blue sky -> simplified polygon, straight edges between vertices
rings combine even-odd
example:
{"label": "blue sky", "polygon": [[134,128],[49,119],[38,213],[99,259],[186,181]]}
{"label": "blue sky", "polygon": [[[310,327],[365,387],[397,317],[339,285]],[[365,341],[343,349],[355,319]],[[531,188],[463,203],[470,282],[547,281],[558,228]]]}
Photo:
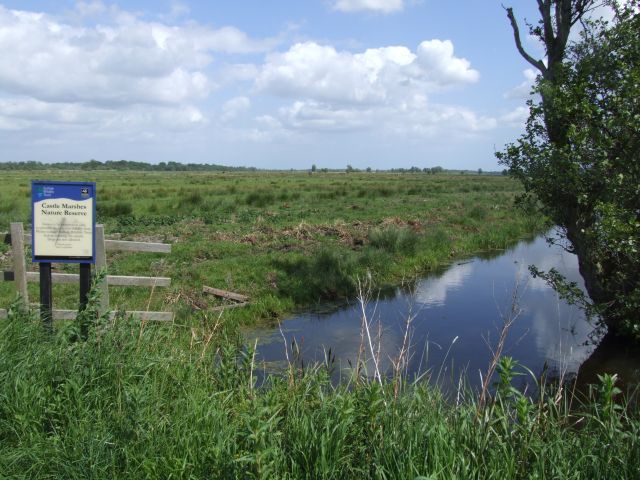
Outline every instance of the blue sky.
{"label": "blue sky", "polygon": [[[432,0],[178,1],[0,1],[0,161],[36,160],[44,162],[124,159],[151,162],[172,161],[254,166],[262,168],[344,168],[348,163],[357,168],[432,167],[499,170],[493,153],[521,133],[526,115],[525,101],[534,74],[516,52],[510,27],[500,1],[460,0],[452,3]],[[535,1],[511,0],[518,17],[536,20]],[[525,37],[526,48],[540,57],[539,45]]]}

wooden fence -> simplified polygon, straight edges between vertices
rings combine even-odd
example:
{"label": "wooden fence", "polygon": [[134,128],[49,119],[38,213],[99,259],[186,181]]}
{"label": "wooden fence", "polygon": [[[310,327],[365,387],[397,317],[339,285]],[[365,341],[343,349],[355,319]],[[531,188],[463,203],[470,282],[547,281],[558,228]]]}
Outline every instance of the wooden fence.
{"label": "wooden fence", "polygon": [[[16,285],[16,290],[24,300],[25,304],[29,305],[27,282],[39,282],[39,272],[26,271],[25,245],[30,245],[32,240],[30,232],[25,234],[22,223],[11,223],[11,233],[0,234],[0,241],[11,245],[12,251],[13,271],[1,271],[0,281],[14,281]],[[96,271],[107,267],[107,251],[147,252],[152,253],[171,253],[171,244],[115,240],[105,239],[103,225],[97,224],[96,229]],[[120,286],[169,287],[172,279],[165,277],[107,275],[105,280],[100,287],[100,313],[109,312],[109,285]],[[146,320],[173,321],[173,312],[141,311],[129,311],[125,313]],[[67,273],[52,273],[52,283],[79,283],[79,275]],[[52,309],[53,319],[75,319],[78,310],[68,310]],[[0,318],[6,318],[8,312],[4,309],[0,309]],[[116,313],[111,311],[112,316]]]}

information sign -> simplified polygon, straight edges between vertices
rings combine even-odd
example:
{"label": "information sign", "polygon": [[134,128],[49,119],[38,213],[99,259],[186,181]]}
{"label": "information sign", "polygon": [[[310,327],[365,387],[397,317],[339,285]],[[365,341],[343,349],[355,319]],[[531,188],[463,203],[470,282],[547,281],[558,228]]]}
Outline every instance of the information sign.
{"label": "information sign", "polygon": [[46,181],[32,181],[32,262],[95,263],[95,214],[96,186],[94,182],[68,182]]}

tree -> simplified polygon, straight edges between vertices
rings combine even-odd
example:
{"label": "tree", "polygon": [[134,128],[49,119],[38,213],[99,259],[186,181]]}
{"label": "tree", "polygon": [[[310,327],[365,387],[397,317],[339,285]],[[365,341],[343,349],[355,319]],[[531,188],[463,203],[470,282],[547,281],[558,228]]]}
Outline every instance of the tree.
{"label": "tree", "polygon": [[[596,2],[560,0],[537,0],[543,20],[529,31],[542,40],[547,52],[547,63],[533,60],[522,48],[516,21],[511,9],[507,9],[519,52],[541,72],[534,89],[541,100],[529,102],[530,112],[524,136],[498,154],[500,162],[509,168],[509,173],[521,181],[527,193],[540,201],[542,211],[558,225],[571,244],[569,249],[576,254],[589,296],[611,330],[640,337],[640,285],[638,244],[640,237],[640,142],[638,136],[640,129],[640,16],[629,8],[617,10],[613,26],[585,20],[584,15]],[[569,30],[579,20],[585,24],[580,42],[568,44]],[[556,279],[552,272],[545,278]]]}
{"label": "tree", "polygon": [[311,168],[311,172],[314,172],[315,173],[317,169],[317,168],[316,164],[312,164]]}
{"label": "tree", "polygon": [[482,168],[478,168],[477,172],[479,174],[477,175],[482,175],[483,171]]}

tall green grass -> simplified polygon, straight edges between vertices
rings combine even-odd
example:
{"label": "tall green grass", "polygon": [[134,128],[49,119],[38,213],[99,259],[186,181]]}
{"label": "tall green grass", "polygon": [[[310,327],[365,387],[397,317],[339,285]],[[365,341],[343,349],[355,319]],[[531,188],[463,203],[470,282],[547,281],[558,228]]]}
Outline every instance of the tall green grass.
{"label": "tall green grass", "polygon": [[242,347],[237,333],[220,318],[192,318],[189,325],[160,325],[123,318],[92,324],[84,341],[77,323],[67,324],[48,336],[37,319],[13,306],[8,320],[0,323],[0,476],[4,478],[270,478],[399,478],[464,479],[569,478],[573,479],[638,478],[640,463],[640,422],[637,411],[629,411],[618,401],[613,377],[604,377],[589,399],[579,403],[563,390],[559,394],[529,399],[510,386],[516,367],[507,360],[499,364],[500,380],[492,397],[482,408],[469,391],[449,400],[436,387],[393,379],[379,383],[356,378],[348,385],[331,386],[328,365],[302,368],[291,364],[282,375],[269,377],[259,389],[255,383],[260,367],[251,348]]}
{"label": "tall green grass", "polygon": [[[116,306],[131,310],[172,310],[188,313],[194,304],[217,306],[216,300],[202,294],[202,284],[250,295],[254,306],[266,298],[271,308],[266,320],[317,302],[348,299],[354,294],[353,278],[370,273],[378,286],[398,284],[484,250],[493,252],[548,229],[543,217],[516,209],[513,200],[523,188],[508,177],[377,173],[318,173],[313,175],[293,172],[187,173],[177,176],[169,173],[85,171],[81,172],[47,172],[50,180],[96,180],[98,221],[104,223],[107,236],[128,240],[172,243],[172,254],[162,255],[109,251],[107,261],[111,274],[146,275],[150,272],[172,278],[171,288],[154,289],[113,287],[110,294]],[[10,222],[23,221],[27,232],[30,228],[29,184],[33,171],[4,173],[8,180],[0,185],[0,232],[8,231]],[[77,292],[70,285],[53,285],[57,308],[70,308],[77,303]],[[16,288],[11,282],[0,282],[0,307],[5,308],[12,300]],[[251,307],[230,314],[248,321],[260,321],[265,310]],[[0,269],[12,270],[7,245],[0,245]],[[28,285],[31,298],[37,297],[37,283]],[[161,271],[155,268],[162,259]]]}

